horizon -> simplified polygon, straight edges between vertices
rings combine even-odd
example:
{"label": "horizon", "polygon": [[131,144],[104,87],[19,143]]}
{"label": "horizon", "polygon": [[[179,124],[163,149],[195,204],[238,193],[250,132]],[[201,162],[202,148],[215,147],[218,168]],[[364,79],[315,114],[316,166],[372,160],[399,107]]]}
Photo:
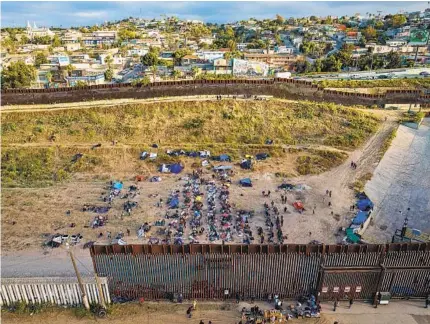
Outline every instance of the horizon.
{"label": "horizon", "polygon": [[[287,19],[291,17],[297,18],[313,16],[323,17],[330,16],[350,16],[359,13],[363,16],[369,13],[376,14],[381,10],[381,15],[394,14],[404,12],[422,11],[429,7],[428,3],[422,1],[400,2],[365,1],[347,2],[320,1],[298,2],[239,2],[235,1],[229,2],[195,2],[191,1],[171,2],[123,2],[119,1],[111,2],[78,2],[74,1],[66,2],[58,2],[42,1],[30,2],[26,1],[20,2],[1,2],[1,28],[12,27],[26,27],[28,20],[33,26],[33,21],[38,26],[64,28],[87,26],[122,20],[130,17],[146,19],[155,19],[164,16],[175,16],[182,20],[200,20],[206,23],[231,23],[252,18],[260,19],[274,19],[277,13]],[[47,18],[46,12],[50,12]]]}

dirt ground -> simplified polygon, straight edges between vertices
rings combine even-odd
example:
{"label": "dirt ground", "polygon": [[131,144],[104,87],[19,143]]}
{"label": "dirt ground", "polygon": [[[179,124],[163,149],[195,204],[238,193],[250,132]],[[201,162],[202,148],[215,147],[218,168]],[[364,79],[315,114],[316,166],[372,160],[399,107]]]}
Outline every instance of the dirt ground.
{"label": "dirt ground", "polygon": [[[96,240],[102,243],[108,243],[106,235],[108,230],[114,235],[120,231],[126,233],[128,228],[132,234],[124,239],[129,243],[146,243],[149,237],[155,233],[157,227],[153,227],[146,239],[138,239],[136,230],[145,222],[151,222],[163,218],[167,210],[166,206],[155,207],[161,197],[165,203],[170,192],[181,189],[185,181],[179,179],[185,175],[161,175],[163,181],[156,183],[129,180],[136,175],[127,165],[127,161],[118,161],[118,170],[106,178],[122,180],[126,189],[131,185],[137,185],[140,193],[134,200],[140,205],[132,211],[131,216],[121,216],[125,199],[115,198],[111,210],[106,214],[110,220],[107,225],[97,229],[88,228],[88,224],[98,214],[82,211],[83,204],[105,205],[101,199],[103,193],[107,192],[108,182],[83,175],[78,175],[68,184],[47,188],[2,189],[2,248],[4,252],[33,249],[39,249],[48,234],[83,234],[83,243]],[[233,213],[239,209],[254,210],[255,214],[250,227],[254,232],[258,226],[264,227],[264,202],[271,203],[272,199],[284,217],[283,231],[288,237],[284,243],[308,243],[313,240],[329,243],[339,243],[344,237],[338,234],[340,228],[348,226],[354,214],[348,210],[354,199],[351,184],[361,175],[373,171],[377,164],[379,150],[385,138],[396,125],[396,113],[392,111],[386,112],[376,110],[375,113],[389,115],[388,119],[364,147],[349,153],[349,157],[345,163],[323,174],[285,179],[275,177],[273,171],[281,166],[287,168],[291,160],[287,157],[285,161],[269,160],[261,163],[254,172],[235,171],[230,189],[230,202],[235,206]],[[308,185],[311,189],[303,191],[293,191],[286,193],[288,201],[286,205],[281,204],[281,192],[276,188],[283,182]],[[241,177],[251,177],[254,186],[250,188],[242,188],[238,183]],[[292,203],[297,200],[302,201],[306,209],[302,215],[293,209]],[[358,167],[355,171],[350,168],[350,160],[356,161]],[[269,190],[273,193],[270,198],[263,197],[261,193]],[[210,179],[212,172],[205,171],[204,177]],[[207,238],[204,234],[198,241],[206,242]],[[332,191],[332,197],[326,196],[326,190]],[[242,242],[241,237],[236,237],[234,243]],[[76,228],[69,227],[70,223],[76,223]],[[70,209],[70,215],[65,214]],[[191,168],[184,171],[191,172]],[[327,206],[330,201],[332,206]],[[101,232],[103,237],[98,237]]]}
{"label": "dirt ground", "polygon": [[375,202],[374,225],[366,231],[365,237],[373,241],[390,241],[396,229],[402,228],[405,217],[409,218],[409,226],[416,228],[428,233],[430,233],[430,118],[426,118],[418,130],[412,129],[405,126],[400,126],[391,146],[378,166],[372,178],[367,184],[365,189],[371,199]]}
{"label": "dirt ground", "polygon": [[[80,324],[93,323],[140,323],[145,324],[160,323],[197,324],[201,320],[206,324],[210,321],[214,324],[237,324],[241,319],[240,311],[242,307],[251,307],[246,303],[235,304],[231,303],[199,303],[191,319],[187,318],[185,314],[188,304],[178,305],[166,303],[146,303],[141,305],[137,304],[115,305],[110,315],[104,319],[99,319],[89,316],[79,318],[74,310],[57,310],[31,315],[21,315],[2,312],[2,322],[10,324],[18,323],[22,324],[45,323],[76,323]],[[335,313],[332,309],[331,304],[322,304],[323,312],[319,319],[295,319],[288,321],[292,323],[317,324],[333,324],[336,320],[340,324],[356,324],[360,323],[379,324],[430,324],[430,317],[427,310],[423,307],[421,302],[398,301],[374,309],[369,304],[355,303],[351,310],[345,305],[340,305]],[[268,309],[267,305],[258,305],[263,309]]]}

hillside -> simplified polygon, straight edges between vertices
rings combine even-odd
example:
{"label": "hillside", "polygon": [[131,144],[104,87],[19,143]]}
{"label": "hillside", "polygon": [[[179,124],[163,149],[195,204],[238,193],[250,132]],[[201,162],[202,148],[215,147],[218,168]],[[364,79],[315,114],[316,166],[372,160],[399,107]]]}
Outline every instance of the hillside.
{"label": "hillside", "polygon": [[[160,146],[158,162],[173,160],[163,152],[167,148],[210,149],[213,154],[230,153],[236,161],[245,154],[254,154],[262,151],[271,153],[283,172],[282,161],[291,161],[296,174],[320,173],[340,163],[347,157],[343,151],[358,147],[377,129],[378,119],[372,115],[359,110],[325,103],[273,101],[230,101],[148,103],[113,107],[30,112],[11,112],[2,114],[2,184],[10,186],[44,185],[62,181],[78,171],[99,174],[121,170],[126,172],[155,172],[155,165],[138,161],[139,152],[150,148],[151,144],[156,143]],[[76,153],[84,153],[84,158],[75,163],[70,160]],[[91,151],[91,145],[102,142],[102,147]],[[264,145],[267,139],[273,139],[274,145]],[[118,145],[112,146],[113,140],[118,141]]]}

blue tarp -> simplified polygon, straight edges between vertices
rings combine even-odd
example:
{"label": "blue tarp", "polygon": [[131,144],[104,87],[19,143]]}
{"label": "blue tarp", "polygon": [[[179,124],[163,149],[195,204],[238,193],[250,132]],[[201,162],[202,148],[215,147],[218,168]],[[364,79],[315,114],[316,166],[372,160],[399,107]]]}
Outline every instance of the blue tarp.
{"label": "blue tarp", "polygon": [[373,204],[369,198],[364,198],[366,199],[361,199],[357,201],[357,204],[356,204],[359,210],[363,211],[367,211],[371,209],[373,209]]}
{"label": "blue tarp", "polygon": [[252,187],[252,182],[250,178],[245,178],[240,180],[240,184],[245,187]]}
{"label": "blue tarp", "polygon": [[359,225],[363,224],[366,220],[368,216],[369,213],[364,211],[359,211],[355,217],[354,218],[352,222],[355,225]]}
{"label": "blue tarp", "polygon": [[252,163],[252,161],[250,160],[246,160],[242,162],[241,162],[240,166],[242,167],[240,168],[247,169],[251,169]]}
{"label": "blue tarp", "polygon": [[123,188],[123,184],[119,182],[114,182],[112,188],[113,186],[113,189],[121,190]]}
{"label": "blue tarp", "polygon": [[179,199],[175,197],[174,199],[173,197],[169,204],[169,208],[174,209],[174,208],[178,208],[179,206]]}
{"label": "blue tarp", "polygon": [[173,173],[177,174],[181,172],[183,168],[180,164],[174,164],[170,166],[170,172]]}
{"label": "blue tarp", "polygon": [[220,161],[230,161],[231,159],[229,155],[225,154],[221,154],[220,157]]}

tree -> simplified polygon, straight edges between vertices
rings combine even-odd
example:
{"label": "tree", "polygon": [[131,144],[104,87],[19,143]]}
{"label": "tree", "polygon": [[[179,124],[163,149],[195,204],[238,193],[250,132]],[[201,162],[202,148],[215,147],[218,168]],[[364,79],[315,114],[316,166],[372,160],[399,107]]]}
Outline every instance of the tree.
{"label": "tree", "polygon": [[384,23],[382,21],[378,20],[375,24],[375,28],[378,29],[383,29],[384,27]]}
{"label": "tree", "polygon": [[26,35],[22,35],[24,36],[21,36],[20,43],[23,45],[27,44],[31,41],[30,40]]}
{"label": "tree", "polygon": [[109,69],[105,71],[104,75],[106,80],[109,81],[111,81],[113,77],[113,70],[109,68]]}
{"label": "tree", "polygon": [[49,86],[52,81],[53,76],[51,72],[49,70],[45,75],[46,80],[47,78],[48,84]]}
{"label": "tree", "polygon": [[52,42],[52,46],[54,47],[58,47],[62,45],[62,43],[59,37],[57,36],[59,35],[54,35]]}
{"label": "tree", "polygon": [[227,42],[227,46],[232,52],[236,50],[236,42],[232,39],[231,39]]}
{"label": "tree", "polygon": [[373,27],[369,26],[364,30],[364,32],[363,33],[365,38],[367,39],[365,40],[375,39],[375,38],[377,34],[376,30]]}
{"label": "tree", "polygon": [[314,64],[314,68],[316,72],[322,72],[323,67],[323,63],[321,59],[316,59],[318,60],[315,60]]}
{"label": "tree", "polygon": [[31,86],[31,83],[36,80],[37,73],[36,69],[32,65],[27,65],[22,61],[12,62],[6,69],[2,70],[1,77],[1,88],[22,88]]}
{"label": "tree", "polygon": [[198,74],[199,74],[200,70],[198,67],[192,67],[191,71],[192,73],[193,79],[195,79]]}
{"label": "tree", "polygon": [[150,49],[148,53],[143,56],[142,55],[141,62],[146,66],[153,66],[158,64],[158,59],[159,51],[158,49],[154,47],[150,47]]}
{"label": "tree", "polygon": [[39,68],[41,64],[45,64],[49,62],[48,61],[47,57],[44,53],[40,52],[38,52],[35,57],[35,66]]}
{"label": "tree", "polygon": [[113,59],[109,54],[107,57],[106,55],[105,62],[108,66],[108,69],[111,69],[111,64],[113,63]]}
{"label": "tree", "polygon": [[128,28],[122,28],[124,29],[120,29],[118,33],[118,38],[122,41],[136,38],[136,32]]}
{"label": "tree", "polygon": [[386,66],[386,68],[390,69],[391,68],[397,68],[401,67],[401,58],[398,52],[390,52],[386,57],[386,62],[388,62]]}
{"label": "tree", "polygon": [[70,76],[71,76],[72,71],[76,69],[75,68],[73,65],[70,64],[66,66],[65,71],[67,71],[67,75]]}
{"label": "tree", "polygon": [[276,22],[280,25],[284,24],[285,20],[284,17],[280,16],[282,15],[277,14],[276,17]]}
{"label": "tree", "polygon": [[156,65],[152,65],[150,68],[153,78],[153,82],[157,81],[156,80],[157,74],[157,67]]}
{"label": "tree", "polygon": [[392,17],[392,23],[393,27],[398,27],[404,25],[407,21],[407,19],[405,15],[399,14],[397,14]]}
{"label": "tree", "polygon": [[177,78],[181,76],[181,72],[178,70],[174,70],[172,73],[172,77],[176,80]]}
{"label": "tree", "polygon": [[73,85],[76,87],[84,87],[88,86],[87,82],[80,80],[79,80]]}
{"label": "tree", "polygon": [[179,65],[181,61],[181,60],[184,56],[192,54],[192,51],[186,48],[181,48],[183,49],[179,49],[173,53],[173,57],[175,62],[175,65]]}
{"label": "tree", "polygon": [[146,75],[144,78],[136,79],[132,80],[131,83],[132,86],[137,86],[141,87],[142,86],[146,86],[150,84],[151,83],[149,78]]}

